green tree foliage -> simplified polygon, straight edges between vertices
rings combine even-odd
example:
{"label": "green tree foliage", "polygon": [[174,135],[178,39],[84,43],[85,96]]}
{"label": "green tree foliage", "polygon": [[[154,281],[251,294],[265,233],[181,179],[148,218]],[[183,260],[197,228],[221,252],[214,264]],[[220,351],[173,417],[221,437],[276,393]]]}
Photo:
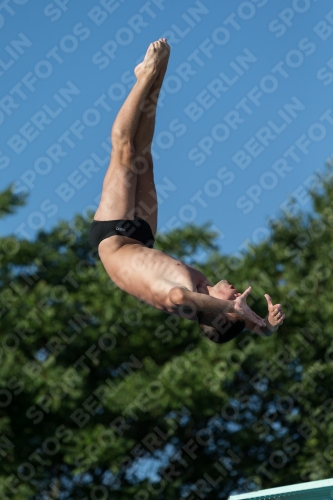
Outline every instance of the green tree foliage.
{"label": "green tree foliage", "polygon": [[[217,345],[202,337],[196,324],[155,311],[117,289],[107,276],[88,239],[89,223],[80,216],[70,223],[61,222],[49,233],[40,232],[34,241],[0,238],[1,259],[0,442],[0,497],[6,499],[146,499],[225,499],[231,493],[332,477],[333,450],[332,397],[333,336],[332,331],[333,309],[332,263],[333,259],[333,210],[331,206],[333,183],[329,178],[313,196],[315,213],[307,215],[294,211],[273,224],[271,238],[240,256],[219,255],[214,244],[214,233],[207,227],[187,227],[163,236],[158,243],[160,248],[200,268],[212,282],[226,278],[241,290],[252,284],[254,290],[248,303],[264,317],[268,309],[263,294],[268,292],[276,303],[283,303],[287,317],[279,331],[267,339],[246,331],[227,345]],[[19,202],[7,190],[0,198],[0,214],[10,214]]]}
{"label": "green tree foliage", "polygon": [[9,214],[13,214],[17,207],[24,205],[25,201],[25,197],[20,196],[14,194],[12,190],[12,186],[10,186],[5,190],[0,193],[0,219]]}

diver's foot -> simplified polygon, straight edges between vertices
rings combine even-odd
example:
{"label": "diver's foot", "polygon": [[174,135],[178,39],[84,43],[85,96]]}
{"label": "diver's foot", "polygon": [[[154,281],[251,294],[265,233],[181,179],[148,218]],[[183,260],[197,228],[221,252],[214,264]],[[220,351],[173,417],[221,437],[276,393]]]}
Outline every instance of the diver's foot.
{"label": "diver's foot", "polygon": [[139,79],[145,76],[152,76],[157,77],[160,71],[164,67],[164,72],[165,74],[166,67],[170,54],[170,48],[165,38],[162,38],[157,41],[150,44],[147,51],[143,61],[139,64],[138,64],[134,70],[135,76]]}

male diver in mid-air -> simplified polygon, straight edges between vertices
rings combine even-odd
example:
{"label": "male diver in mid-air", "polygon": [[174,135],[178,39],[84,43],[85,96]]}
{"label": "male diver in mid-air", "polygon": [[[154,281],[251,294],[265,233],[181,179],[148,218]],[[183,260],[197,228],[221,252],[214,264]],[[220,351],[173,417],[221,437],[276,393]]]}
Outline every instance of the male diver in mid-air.
{"label": "male diver in mid-air", "polygon": [[166,71],[171,48],[165,39],[160,39],[149,46],[143,61],[134,70],[137,80],[120,110],[112,127],[112,151],[110,164],[105,176],[100,204],[95,214],[91,229],[91,241],[98,249],[99,255],[109,276],[118,287],[133,296],[160,310],[198,322],[202,331],[214,342],[223,343],[232,339],[246,328],[266,336],[277,330],[284,320],[285,316],[280,304],[273,305],[270,297],[265,295],[268,305],[268,314],[265,320],[261,318],[250,309],[246,302],[246,297],[251,293],[251,286],[241,294],[224,279],[213,286],[201,272],[153,248],[154,238],[157,227],[157,198],[155,190],[151,149],[155,124],[156,109],[158,97]]}

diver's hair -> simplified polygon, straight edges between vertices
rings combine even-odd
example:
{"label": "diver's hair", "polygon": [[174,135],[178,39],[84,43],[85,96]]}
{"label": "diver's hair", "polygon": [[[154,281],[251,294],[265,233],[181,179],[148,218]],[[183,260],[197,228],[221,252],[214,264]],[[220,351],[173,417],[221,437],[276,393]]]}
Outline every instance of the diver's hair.
{"label": "diver's hair", "polygon": [[213,342],[218,343],[225,343],[233,339],[243,331],[245,327],[245,321],[237,318],[231,319],[222,313],[218,315],[214,314],[215,313],[198,312],[197,317],[200,329],[207,338]]}

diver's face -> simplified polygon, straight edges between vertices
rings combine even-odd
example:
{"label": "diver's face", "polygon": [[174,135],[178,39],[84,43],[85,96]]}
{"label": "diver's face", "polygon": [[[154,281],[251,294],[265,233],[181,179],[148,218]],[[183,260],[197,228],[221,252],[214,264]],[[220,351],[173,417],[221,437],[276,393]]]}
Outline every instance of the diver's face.
{"label": "diver's face", "polygon": [[213,293],[209,295],[211,295],[222,300],[235,300],[238,296],[242,295],[238,292],[237,288],[236,290],[232,284],[231,284],[226,280],[222,280],[216,284],[212,289]]}

